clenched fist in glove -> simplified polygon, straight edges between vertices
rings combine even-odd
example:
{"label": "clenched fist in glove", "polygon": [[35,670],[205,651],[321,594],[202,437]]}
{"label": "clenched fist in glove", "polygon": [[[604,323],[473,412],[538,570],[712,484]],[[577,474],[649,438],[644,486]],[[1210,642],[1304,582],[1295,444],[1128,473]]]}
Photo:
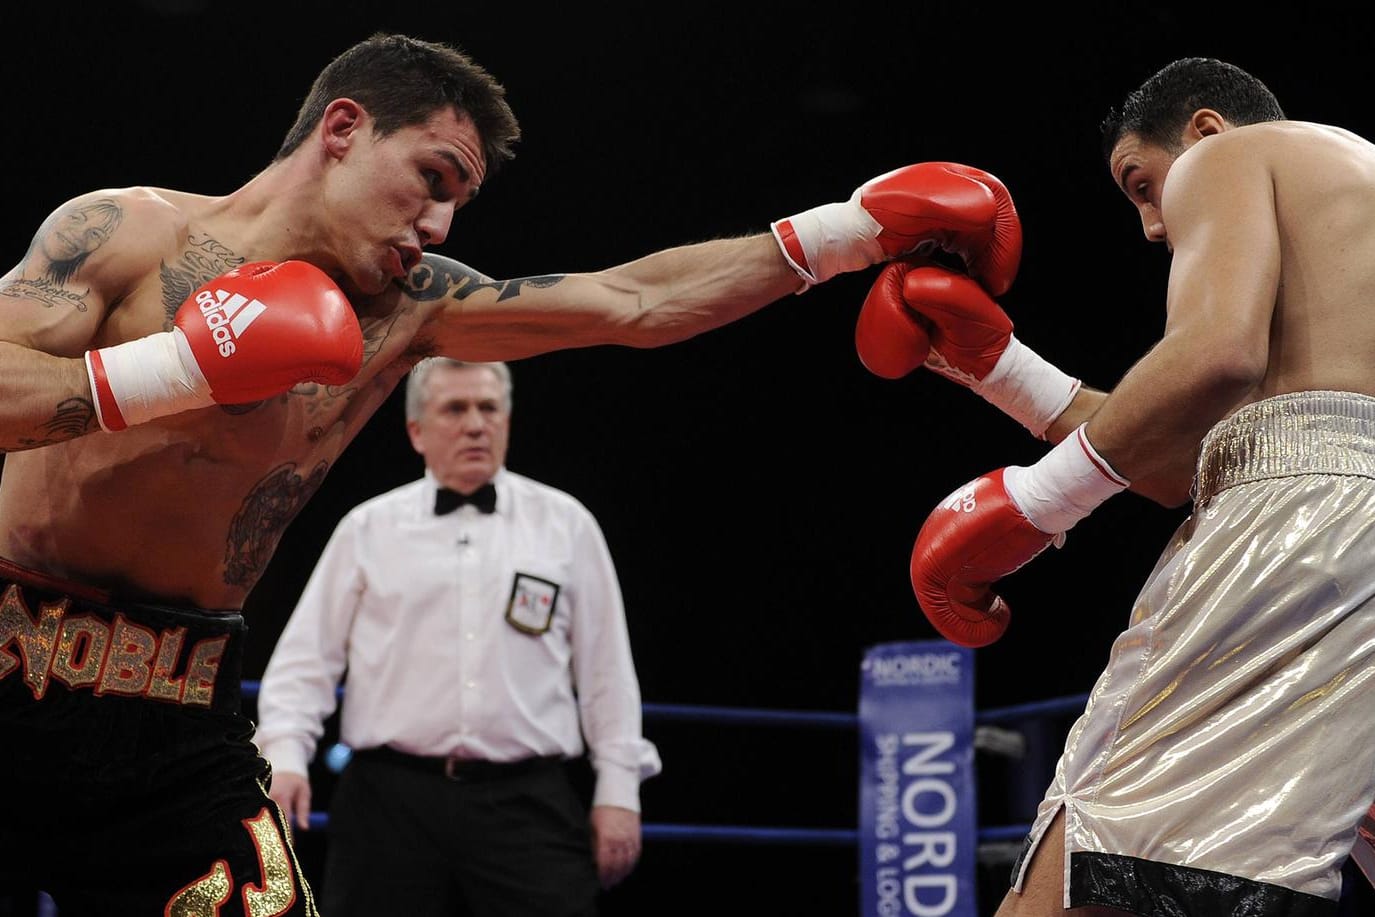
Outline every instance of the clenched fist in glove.
{"label": "clenched fist in glove", "polygon": [[865,367],[882,378],[897,379],[922,365],[967,387],[1028,428],[1037,438],[1043,438],[1046,430],[1071,402],[1082,384],[1049,363],[1015,337],[1011,320],[983,287],[972,278],[936,265],[909,260],[885,264],[866,298],[856,325],[856,350]]}
{"label": "clenched fist in glove", "polygon": [[1052,544],[1062,544],[1064,533],[1104,501],[1129,486],[1092,447],[1082,425],[1034,465],[1027,467],[1009,466],[980,477],[957,490],[937,506],[919,532],[909,567],[913,588],[923,611],[942,637],[961,645],[980,648],[1000,638],[1009,624],[1009,607],[992,589],[992,583],[1026,564]]}
{"label": "clenched fist in glove", "polygon": [[361,367],[363,341],[356,315],[342,291],[320,269],[301,261],[256,262],[240,266],[200,287],[176,312],[173,330],[86,352],[88,375],[101,427],[114,432],[151,419],[209,405],[245,403],[277,395],[304,381],[340,385],[352,380]]}
{"label": "clenched fist in glove", "polygon": [[924,247],[935,247],[960,256],[971,274],[998,296],[1011,285],[1019,265],[1022,243],[1020,223],[1010,195],[997,177],[977,168],[949,162],[928,162],[906,166],[873,179],[860,186],[847,201],[820,206],[773,223],[771,227],[785,257],[804,281],[803,290],[843,272],[858,270]]}

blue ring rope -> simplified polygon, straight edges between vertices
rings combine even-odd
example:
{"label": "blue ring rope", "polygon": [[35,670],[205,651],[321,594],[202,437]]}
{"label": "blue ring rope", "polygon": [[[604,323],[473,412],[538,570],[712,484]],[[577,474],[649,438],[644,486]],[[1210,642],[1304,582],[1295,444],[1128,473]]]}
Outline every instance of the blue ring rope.
{"label": "blue ring rope", "polygon": [[[852,846],[858,842],[858,831],[854,829],[759,827],[727,825],[699,825],[660,823],[647,823],[641,827],[644,840],[667,841],[778,844],[797,846]],[[1019,841],[1030,831],[1030,825],[1009,825],[980,829],[977,837],[980,843]],[[313,812],[308,819],[311,831],[323,831],[328,829],[329,817],[327,813]]]}
{"label": "blue ring rope", "polygon": [[[849,846],[858,843],[858,831],[853,829],[765,827],[647,823],[641,827],[645,840],[670,841],[752,843],[824,846]],[[827,711],[797,711],[654,703],[646,703],[641,707],[645,717],[662,720],[768,725],[858,728],[858,714]],[[976,712],[976,723],[989,724],[1032,718],[1076,714],[1082,711],[1088,699],[1087,693]],[[979,843],[995,843],[1021,840],[1030,831],[1030,824],[983,827],[978,832]],[[324,831],[328,826],[328,813],[314,812],[309,817],[310,829]],[[244,680],[242,687],[244,698],[257,698],[260,681]],[[336,689],[336,696],[342,697],[343,686]]]}
{"label": "blue ring rope", "polygon": [[[764,725],[805,726],[843,728],[858,728],[858,714],[828,711],[784,710],[657,703],[644,703],[641,708],[645,718],[668,720]],[[975,712],[975,722],[981,725],[1041,717],[1082,713],[1088,698],[1086,693],[1047,700]],[[242,684],[243,697],[257,698],[260,681],[245,680]],[[336,697],[343,697],[343,687],[336,688]]]}

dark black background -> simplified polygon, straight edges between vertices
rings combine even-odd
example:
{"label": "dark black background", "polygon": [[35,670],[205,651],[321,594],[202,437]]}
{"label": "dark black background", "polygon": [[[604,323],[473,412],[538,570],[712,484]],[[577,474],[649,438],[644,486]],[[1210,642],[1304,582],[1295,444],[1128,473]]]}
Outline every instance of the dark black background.
{"label": "dark black background", "polygon": [[[614,16],[599,5],[424,3],[316,4],[147,1],[0,11],[7,265],[18,260],[43,217],[69,197],[97,188],[143,184],[216,194],[232,191],[268,162],[315,73],[339,50],[381,28],[461,45],[504,82],[525,133],[516,159],[457,220],[441,251],[496,277],[599,269],[675,244],[767,230],[769,220],[847,196],[859,182],[907,162],[954,159],[993,171],[1013,192],[1026,234],[1022,271],[1003,301],[1023,341],[1092,385],[1109,389],[1162,330],[1167,253],[1143,242],[1137,218],[1107,177],[1096,128],[1107,107],[1170,59],[1195,54],[1224,57],[1268,82],[1291,116],[1375,133],[1371,14],[1312,3],[1262,23],[1256,7],[1097,5],[1091,19],[1047,3],[1010,12],[986,3],[681,5],[636,3]],[[509,467],[577,494],[600,519],[621,575],[644,699],[653,702],[854,711],[861,654],[872,643],[935,638],[913,599],[907,573],[910,546],[929,509],[958,484],[1001,465],[1033,462],[1046,447],[970,393],[924,372],[896,382],[869,376],[853,352],[854,319],[874,272],[851,274],[692,341],[646,352],[605,346],[518,361]],[[1087,691],[1155,556],[1184,514],[1123,494],[1076,527],[1066,544],[1003,582],[1015,617],[1008,637],[977,655],[980,708]],[[853,735],[647,722],[666,767],[645,789],[646,821],[851,827],[855,816]],[[856,901],[854,853],[844,848],[728,848],[650,843],[640,870],[606,905],[617,913],[847,914]],[[399,392],[337,465],[317,497],[294,522],[246,611],[251,626],[248,677],[257,677],[329,531],[351,505],[415,477],[422,467],[404,439]],[[990,796],[986,812],[1017,819]]]}

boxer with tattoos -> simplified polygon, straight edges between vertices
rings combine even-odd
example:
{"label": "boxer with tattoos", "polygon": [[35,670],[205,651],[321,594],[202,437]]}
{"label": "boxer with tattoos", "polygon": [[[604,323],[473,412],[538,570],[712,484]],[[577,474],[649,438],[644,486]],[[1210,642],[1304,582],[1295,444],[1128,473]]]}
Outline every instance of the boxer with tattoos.
{"label": "boxer with tattoos", "polygon": [[848,200],[802,211],[755,235],[669,249],[599,272],[498,281],[424,249],[444,242],[453,216],[511,155],[519,130],[499,83],[463,53],[400,35],[377,35],[345,51],[321,72],[272,163],[224,197],[145,187],[95,191],[56,208],[19,264],[0,280],[0,448],[6,452],[0,497],[0,784],[13,790],[0,830],[0,884],[21,879],[50,891],[65,917],[94,914],[313,914],[316,910],[267,789],[269,773],[238,710],[244,603],[286,527],[360,429],[417,361],[429,354],[488,363],[599,343],[655,348],[719,327],[811,285],[932,244],[960,255],[988,289],[1006,289],[1017,269],[1021,238],[1013,205],[994,176],[951,163],[912,164],[864,183]]}

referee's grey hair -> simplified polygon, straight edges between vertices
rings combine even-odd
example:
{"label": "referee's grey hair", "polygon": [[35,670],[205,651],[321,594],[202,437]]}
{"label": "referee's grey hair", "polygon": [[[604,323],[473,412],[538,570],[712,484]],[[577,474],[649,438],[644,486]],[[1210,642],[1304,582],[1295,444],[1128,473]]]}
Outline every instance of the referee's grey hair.
{"label": "referee's grey hair", "polygon": [[418,420],[422,413],[428,393],[428,379],[435,368],[446,367],[454,369],[483,368],[490,370],[497,378],[503,388],[503,408],[510,414],[513,402],[513,383],[510,370],[506,363],[500,362],[481,363],[461,361],[445,357],[430,357],[421,360],[413,367],[408,376],[405,400],[405,413],[407,421]]}

